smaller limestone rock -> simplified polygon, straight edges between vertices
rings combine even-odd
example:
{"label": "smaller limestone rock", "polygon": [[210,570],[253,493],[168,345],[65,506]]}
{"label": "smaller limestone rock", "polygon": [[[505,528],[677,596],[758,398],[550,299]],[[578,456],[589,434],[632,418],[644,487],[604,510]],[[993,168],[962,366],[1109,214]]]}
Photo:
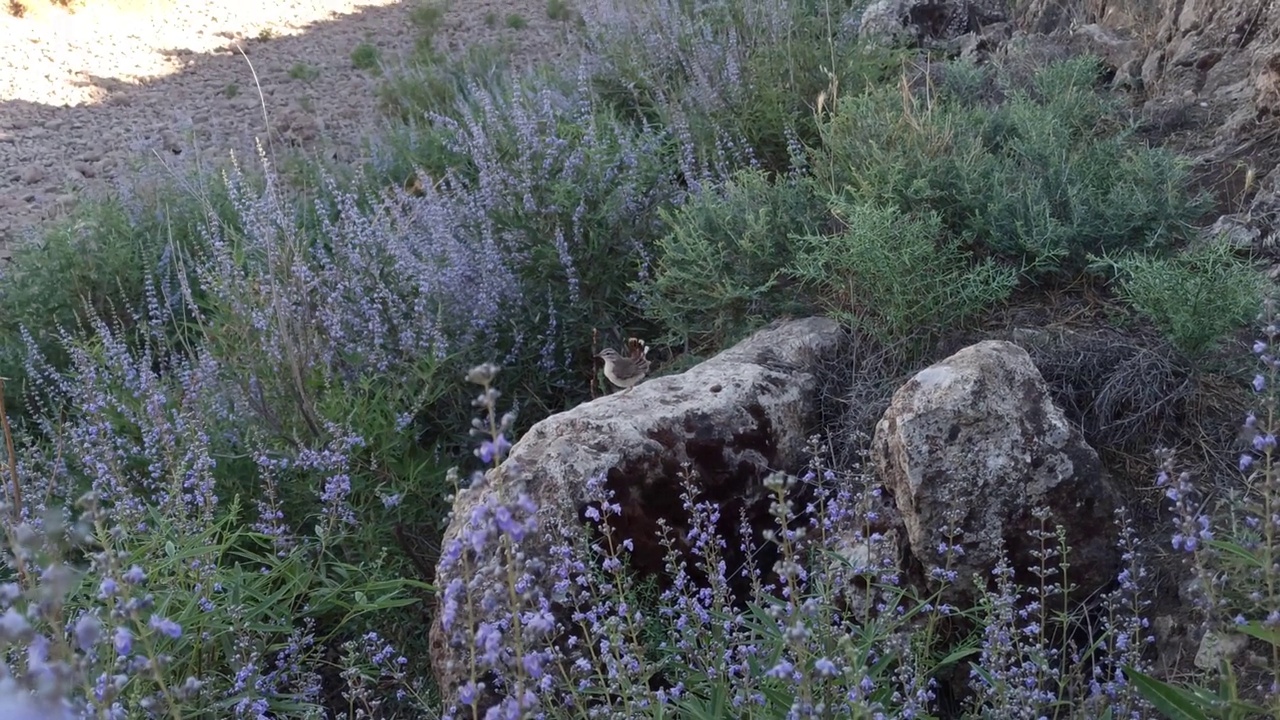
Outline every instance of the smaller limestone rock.
{"label": "smaller limestone rock", "polygon": [[1215,670],[1219,668],[1222,662],[1230,662],[1244,650],[1248,643],[1248,639],[1245,635],[1222,633],[1212,630],[1207,630],[1202,638],[1194,660],[1196,667],[1205,670]]}
{"label": "smaller limestone rock", "polygon": [[182,150],[181,142],[177,134],[172,131],[165,130],[161,134],[161,144],[163,149],[174,154],[180,154]]}
{"label": "smaller limestone rock", "polygon": [[905,38],[921,42],[954,40],[978,28],[1008,20],[1008,13],[1005,0],[876,0],[863,11],[859,28],[860,36],[873,41],[894,42]]}
{"label": "smaller limestone rock", "polygon": [[889,41],[903,37],[907,34],[905,26],[907,16],[908,0],[876,0],[864,9],[859,26],[859,34],[865,38]]}
{"label": "smaller limestone rock", "polygon": [[1120,501],[1095,452],[1052,401],[1045,382],[1024,349],[1010,342],[988,341],[967,348],[917,374],[897,392],[876,429],[871,456],[903,519],[911,552],[927,570],[943,570],[938,548],[955,543],[956,532],[964,553],[949,560],[956,580],[941,585],[949,602],[959,605],[974,601],[999,561],[1007,556],[1018,580],[1028,582],[1042,543],[1034,535],[1043,528],[1034,511],[1044,507],[1051,515],[1044,524],[1051,533],[1055,524],[1063,525],[1071,551],[1070,583],[1087,596],[1113,581],[1120,566],[1114,513]]}
{"label": "smaller limestone rock", "polygon": [[26,167],[19,173],[19,178],[25,185],[34,185],[42,181],[45,177],[45,172],[42,167],[33,164]]}
{"label": "smaller limestone rock", "polygon": [[1234,249],[1241,250],[1248,250],[1256,248],[1260,244],[1261,232],[1258,228],[1254,227],[1243,217],[1239,215],[1223,215],[1205,232],[1203,238],[1205,242],[1216,243],[1223,243]]}

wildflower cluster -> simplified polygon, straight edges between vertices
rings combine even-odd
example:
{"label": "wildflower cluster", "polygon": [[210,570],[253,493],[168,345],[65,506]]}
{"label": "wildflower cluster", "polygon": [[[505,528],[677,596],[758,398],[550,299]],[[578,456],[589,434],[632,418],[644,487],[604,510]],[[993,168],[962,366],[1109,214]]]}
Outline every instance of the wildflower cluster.
{"label": "wildflower cluster", "polygon": [[[0,647],[8,660],[0,669],[6,701],[16,703],[14,718],[37,718],[37,708],[53,717],[128,717],[128,708],[139,707],[153,713],[181,717],[184,705],[200,700],[205,683],[193,675],[182,676],[183,667],[173,654],[184,637],[184,627],[169,616],[168,598],[149,589],[147,573],[118,549],[107,533],[106,516],[95,495],[91,492],[80,499],[81,516],[68,527],[58,513],[48,514],[40,527],[24,522],[5,522],[5,562],[18,576],[0,586]],[[86,567],[79,567],[70,560],[81,553],[90,559]],[[16,508],[6,504],[0,512],[12,513]],[[14,662],[25,655],[25,663]]]}
{"label": "wildflower cluster", "polygon": [[481,409],[485,414],[481,417],[473,418],[471,432],[473,436],[486,437],[474,453],[483,463],[497,467],[502,461],[511,447],[511,443],[506,436],[512,432],[517,413],[513,410],[504,413],[500,419],[497,414],[497,402],[502,394],[492,385],[499,368],[495,365],[486,363],[472,369],[467,375],[467,381],[482,386],[482,391],[472,402],[473,407]]}
{"label": "wildflower cluster", "polygon": [[[445,549],[440,570],[443,590],[441,625],[449,644],[447,675],[459,678],[449,717],[649,717],[714,712],[760,718],[925,717],[937,712],[945,672],[969,653],[951,636],[973,617],[903,583],[882,528],[880,491],[862,477],[815,465],[798,478],[775,473],[763,483],[769,498],[770,528],[752,528],[745,511],[736,519],[723,517],[721,505],[701,497],[696,476],[684,476],[681,514],[659,520],[657,541],[665,558],[662,574],[645,577],[632,564],[640,539],[621,533],[624,508],[601,476],[586,480],[582,525],[545,525],[545,514],[529,496],[503,501],[496,492],[466,491],[467,517]],[[1074,620],[1046,608],[1062,591],[1048,567],[1060,568],[1061,530],[1043,530],[1043,583],[1037,588],[1018,587],[1007,564],[998,569],[969,683],[974,714],[1037,718],[1066,699],[1089,700],[1098,709],[1141,706],[1123,683],[1117,664],[1145,640],[1126,635],[1143,626],[1131,582],[1122,586],[1108,606],[1112,631],[1069,653],[1055,644],[1055,633]],[[727,528],[737,526],[741,554],[730,552]],[[1131,551],[1126,576],[1144,571]],[[1094,667],[1092,678],[1080,678],[1070,666]],[[1115,649],[1115,658],[1095,652],[1098,646]],[[1124,535],[1132,552],[1133,532]]]}
{"label": "wildflower cluster", "polygon": [[[1244,420],[1241,433],[1248,446],[1240,455],[1237,464],[1239,478],[1224,479],[1217,487],[1199,485],[1188,471],[1175,474],[1173,453],[1164,452],[1164,466],[1157,480],[1171,504],[1176,528],[1171,545],[1186,558],[1191,577],[1187,588],[1201,615],[1202,632],[1217,636],[1239,634],[1259,639],[1266,648],[1253,657],[1253,663],[1265,669],[1244,672],[1254,683],[1244,692],[1259,701],[1259,706],[1237,704],[1237,709],[1280,711],[1280,475],[1275,434],[1279,429],[1276,382],[1280,382],[1280,329],[1272,301],[1266,302],[1264,336],[1254,342],[1252,349],[1262,367],[1250,383],[1257,403]],[[1234,695],[1240,680],[1230,657],[1218,679]]]}
{"label": "wildflower cluster", "polygon": [[[59,371],[31,341],[27,358],[33,408],[31,420],[15,428],[0,406],[4,432],[4,579],[0,608],[9,632],[4,637],[4,687],[69,717],[195,716],[212,706],[227,707],[228,717],[256,718],[284,707],[318,708],[324,700],[319,669],[331,638],[346,635],[360,615],[405,604],[406,580],[370,582],[367,570],[345,563],[337,541],[358,525],[353,499],[354,457],[363,440],[335,423],[325,423],[325,441],[287,449],[273,443],[271,435],[236,422],[254,407],[228,369],[207,349],[178,354],[164,344],[176,310],[153,288],[129,335],[94,316],[92,341],[65,332],[61,343],[71,367]],[[241,518],[241,483],[256,481],[257,521]],[[345,622],[321,625],[316,621],[356,604],[353,592],[364,596]],[[224,471],[240,451],[251,458],[249,477]],[[385,662],[378,676],[408,688],[414,683]],[[245,602],[245,598],[274,598],[274,602]],[[299,497],[311,512],[297,510]]]}

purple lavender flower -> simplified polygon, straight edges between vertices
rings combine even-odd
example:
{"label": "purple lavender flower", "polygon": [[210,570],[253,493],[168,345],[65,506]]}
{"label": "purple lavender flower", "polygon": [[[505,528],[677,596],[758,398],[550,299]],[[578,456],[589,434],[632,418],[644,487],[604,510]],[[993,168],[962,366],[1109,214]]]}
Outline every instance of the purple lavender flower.
{"label": "purple lavender flower", "polygon": [[91,615],[86,614],[81,616],[74,626],[74,636],[78,647],[86,652],[92,649],[101,638],[102,624],[97,618]]}
{"label": "purple lavender flower", "polygon": [[115,650],[119,655],[126,656],[130,655],[132,651],[133,633],[126,628],[120,627],[115,630],[113,637],[113,646]]}
{"label": "purple lavender flower", "polygon": [[100,583],[99,588],[99,593],[98,597],[101,599],[106,599],[113,596],[117,593],[118,589],[116,581],[109,577],[104,577]]}
{"label": "purple lavender flower", "polygon": [[49,703],[42,703],[32,694],[19,687],[17,683],[10,677],[0,678],[0,716],[8,720],[69,720],[72,715],[64,708],[50,707]]}
{"label": "purple lavender flower", "polygon": [[474,704],[478,697],[479,692],[483,686],[470,681],[468,681],[458,688],[458,702],[463,706],[470,706]]}
{"label": "purple lavender flower", "polygon": [[182,633],[182,628],[178,623],[158,615],[152,615],[149,619],[148,623],[151,628],[172,639],[177,639],[181,637]]}
{"label": "purple lavender flower", "polygon": [[30,624],[27,620],[19,611],[12,607],[6,609],[0,617],[0,634],[7,640],[11,642],[18,640],[30,630]]}
{"label": "purple lavender flower", "polygon": [[510,449],[511,445],[501,433],[495,441],[487,440],[483,442],[477,452],[477,456],[486,464],[493,462],[496,457],[501,457]]}

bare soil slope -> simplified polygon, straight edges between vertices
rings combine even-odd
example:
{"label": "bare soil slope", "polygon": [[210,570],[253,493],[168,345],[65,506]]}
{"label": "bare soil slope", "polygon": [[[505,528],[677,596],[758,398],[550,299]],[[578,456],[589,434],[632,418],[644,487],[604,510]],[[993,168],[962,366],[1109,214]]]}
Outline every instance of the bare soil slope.
{"label": "bare soil slope", "polygon": [[[417,34],[410,15],[423,0],[284,0],[269,3],[234,0],[114,0],[68,11],[41,3],[20,19],[0,10],[0,258],[20,239],[79,199],[142,178],[171,183],[183,163],[222,163],[233,149],[244,157],[271,128],[272,141],[330,158],[349,159],[360,151],[361,141],[376,125],[378,73],[354,67],[351,54],[364,42],[376,47],[383,62],[392,67],[412,51]],[[454,51],[475,43],[510,40],[518,63],[548,56],[562,47],[563,25],[548,18],[546,2],[538,0],[456,0],[449,8],[435,45]],[[505,20],[518,14],[528,26],[512,30]]]}

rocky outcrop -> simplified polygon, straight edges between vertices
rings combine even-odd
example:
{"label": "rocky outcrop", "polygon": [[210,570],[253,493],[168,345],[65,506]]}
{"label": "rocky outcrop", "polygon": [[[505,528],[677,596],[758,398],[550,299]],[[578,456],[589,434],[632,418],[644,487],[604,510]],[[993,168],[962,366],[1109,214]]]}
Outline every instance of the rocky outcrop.
{"label": "rocky outcrop", "polygon": [[[910,554],[923,565],[932,585],[943,587],[948,602],[967,608],[1006,551],[1016,573],[1037,567],[1042,523],[1035,515],[1037,507],[1049,510],[1048,530],[1056,523],[1063,525],[1071,548],[1069,581],[1083,594],[1091,593],[1113,581],[1120,566],[1114,513],[1119,500],[1094,451],[1050,399],[1047,387],[1025,350],[1010,342],[988,341],[973,345],[916,374],[896,394],[876,429],[872,451],[874,463],[901,516]],[[937,575],[947,563],[938,548],[959,543],[964,553],[950,555],[950,569],[957,571],[953,581],[941,582]],[[1016,574],[1024,582],[1033,578]]]}
{"label": "rocky outcrop", "polygon": [[1218,213],[1228,215],[1224,222],[1257,238],[1254,247],[1279,260],[1277,232],[1280,227],[1280,143],[1275,128],[1280,109],[1280,4],[1267,0],[1034,0],[1021,6],[1014,19],[1019,31],[1064,38],[1073,50],[1086,50],[1101,56],[1116,70],[1116,86],[1135,89],[1147,135],[1193,158],[1198,183],[1215,197]]}
{"label": "rocky outcrop", "polygon": [[[687,522],[681,500],[683,477],[720,509],[727,567],[737,567],[742,559],[731,556],[741,544],[734,541],[743,517],[756,528],[772,527],[763,480],[774,471],[796,472],[804,466],[809,435],[816,430],[820,405],[819,365],[838,353],[845,335],[834,320],[814,318],[777,323],[686,372],[644,381],[627,394],[609,395],[537,422],[513,447],[507,459],[476,486],[459,492],[442,544],[447,548],[463,535],[476,510],[496,500],[510,504],[523,495],[526,506],[536,507],[538,527],[557,530],[579,527],[589,503],[588,478],[602,478],[621,509],[611,528],[633,544],[628,560],[632,569],[649,574],[662,573],[665,552],[658,539],[660,520],[678,537],[687,534]],[[432,667],[448,701],[463,681],[469,650],[445,631],[438,613],[431,631]],[[470,575],[503,577],[502,556],[493,542],[468,552],[466,566]],[[519,549],[527,566],[550,561],[554,532],[525,535]],[[447,587],[459,573],[441,563],[438,584]]]}
{"label": "rocky outcrop", "polygon": [[1008,18],[1007,3],[1003,0],[876,0],[863,11],[859,28],[860,33],[864,38],[884,40],[905,40],[921,43],[952,40],[989,24],[1003,22]]}

